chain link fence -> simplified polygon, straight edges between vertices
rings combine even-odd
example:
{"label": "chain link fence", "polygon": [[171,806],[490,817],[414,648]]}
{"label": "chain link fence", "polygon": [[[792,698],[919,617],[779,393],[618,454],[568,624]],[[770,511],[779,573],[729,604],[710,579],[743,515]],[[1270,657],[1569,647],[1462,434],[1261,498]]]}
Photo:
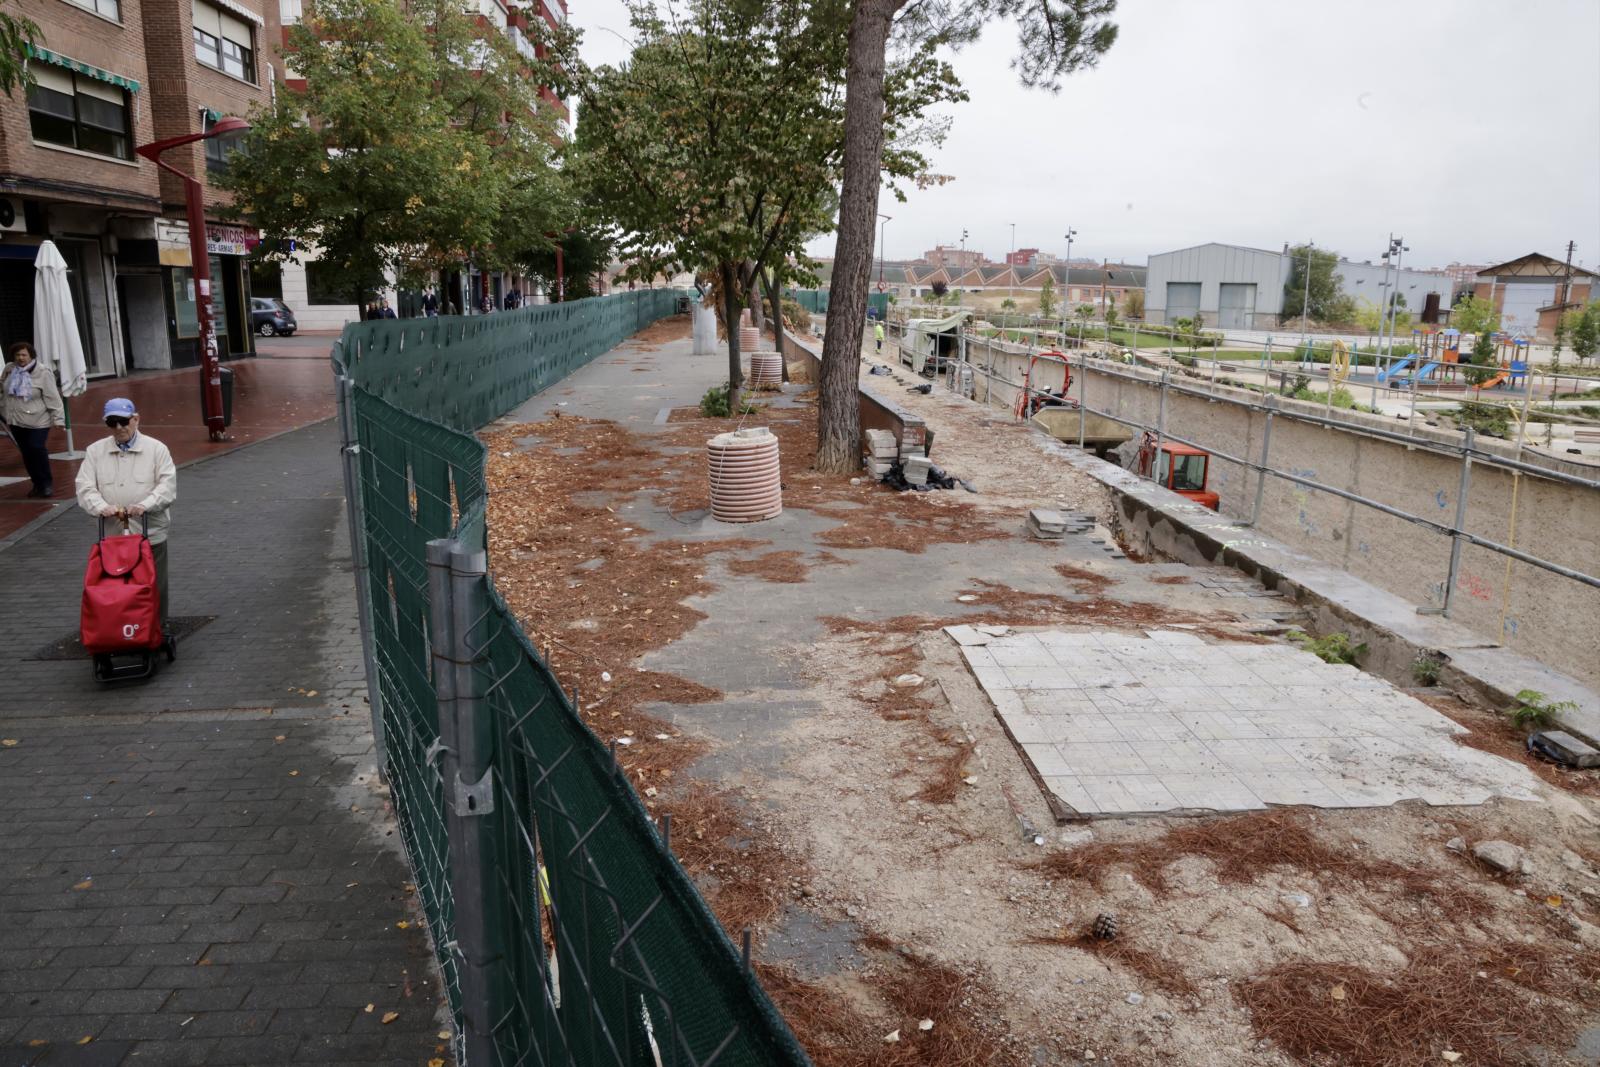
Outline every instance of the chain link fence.
{"label": "chain link fence", "polygon": [[495,589],[486,565],[485,448],[472,432],[680,305],[677,291],[643,291],[484,316],[350,324],[334,348],[347,489],[375,732],[448,996],[458,1063],[502,1065],[805,1065],[805,1055],[681,867],[608,748],[595,736]]}

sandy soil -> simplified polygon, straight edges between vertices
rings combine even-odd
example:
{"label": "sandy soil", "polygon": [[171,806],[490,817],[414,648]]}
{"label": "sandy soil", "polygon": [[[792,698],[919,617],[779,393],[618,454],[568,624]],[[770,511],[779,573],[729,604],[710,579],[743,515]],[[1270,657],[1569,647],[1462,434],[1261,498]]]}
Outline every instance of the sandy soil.
{"label": "sandy soil", "polygon": [[[762,967],[764,981],[819,1065],[1227,1064],[1427,1064],[1590,1063],[1572,1050],[1600,992],[1600,852],[1594,778],[1542,769],[1544,802],[1348,811],[1288,809],[1235,817],[1119,819],[1059,827],[941,624],[976,606],[988,621],[1110,628],[1181,622],[1213,640],[1262,640],[1251,624],[1165,566],[1154,584],[1135,582],[1133,564],[1043,575],[1035,590],[982,585],[984,539],[1017,536],[1018,509],[1044,502],[1106,516],[1104,491],[1020,441],[1025,429],[946,394],[925,397],[873,378],[936,430],[935,460],[984,492],[902,495],[801,469],[810,411],[772,415],[786,457],[786,504],[838,519],[827,559],[775,550],[758,536],[699,544],[647,537],[564,484],[622,496],[650,487],[677,512],[704,501],[694,442],[706,436],[702,419],[673,424],[654,439],[685,446],[684,453],[642,448],[616,427],[565,418],[491,439],[491,527],[495,559],[539,557],[506,592],[535,640],[582,689],[596,730],[632,733],[627,770],[653,807],[674,811],[675,839],[694,841],[682,858],[729,929],[754,923],[769,959],[786,954],[794,965]],[[959,603],[929,602],[921,615],[872,623],[832,618],[825,639],[782,650],[797,688],[782,698],[815,702],[817,712],[789,719],[778,740],[788,756],[776,774],[750,765],[718,782],[692,782],[691,759],[728,743],[681,735],[639,710],[652,701],[706,702],[723,696],[666,675],[632,671],[601,679],[601,659],[633,661],[691,631],[705,617],[684,602],[710,588],[713,555],[732,564],[717,571],[756,597],[818,565],[863,562],[862,550],[971,542],[972,578]],[[1525,761],[1506,719],[1429,690],[1429,702],[1475,731],[1468,743]],[[1495,838],[1526,849],[1525,867],[1501,874],[1472,857],[1471,845]],[[1099,915],[1116,916],[1114,941],[1088,936]],[[518,450],[512,442],[530,432],[559,449]],[[622,596],[637,628],[614,624]],[[836,950],[820,965],[819,938]],[[772,694],[726,694],[757,702]]]}

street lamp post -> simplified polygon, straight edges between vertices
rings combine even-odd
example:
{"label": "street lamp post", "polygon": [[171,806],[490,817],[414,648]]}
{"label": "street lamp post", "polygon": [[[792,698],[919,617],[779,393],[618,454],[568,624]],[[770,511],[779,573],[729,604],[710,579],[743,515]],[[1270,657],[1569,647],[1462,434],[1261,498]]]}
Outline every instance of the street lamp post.
{"label": "street lamp post", "polygon": [[1016,246],[1015,235],[1016,223],[1010,223],[1011,231],[1011,254],[1008,258],[1010,297],[1014,305],[1015,287],[1015,256]]}
{"label": "street lamp post", "polygon": [[1395,298],[1399,291],[1402,283],[1403,254],[1410,249],[1404,245],[1404,237],[1395,238],[1390,239],[1390,252],[1395,257],[1394,280],[1393,286],[1385,295],[1386,304],[1381,324],[1387,338],[1384,345],[1386,355],[1392,356],[1394,328],[1397,322],[1397,302]]}
{"label": "street lamp post", "polygon": [[885,234],[887,222],[892,220],[892,216],[879,213],[878,217],[882,220],[880,224],[879,253],[880,262],[879,267],[878,290],[880,294],[885,292],[884,275],[884,259],[885,253],[884,246]]}
{"label": "street lamp post", "polygon": [[172,166],[161,159],[161,154],[170,149],[226,134],[242,132],[250,128],[248,123],[236,117],[223,117],[205,131],[149,143],[135,148],[136,153],[181,180],[184,186],[199,339],[201,380],[203,385],[203,413],[211,441],[222,441],[226,426],[221,382],[220,361],[215,329],[202,183],[186,172]]}
{"label": "street lamp post", "polygon": [[1307,241],[1307,248],[1302,313],[1302,338],[1304,343],[1308,338],[1308,326],[1309,294],[1314,246],[1314,242]]}

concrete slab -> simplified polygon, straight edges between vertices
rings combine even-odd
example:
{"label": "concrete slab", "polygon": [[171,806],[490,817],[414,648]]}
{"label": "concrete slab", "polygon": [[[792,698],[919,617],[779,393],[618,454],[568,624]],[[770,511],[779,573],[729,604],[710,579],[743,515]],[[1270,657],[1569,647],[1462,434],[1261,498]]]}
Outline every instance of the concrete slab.
{"label": "concrete slab", "polygon": [[1419,614],[1416,606],[1333,565],[1311,557],[1109,463],[1038,434],[1033,441],[1042,451],[1061,459],[1104,484],[1116,495],[1125,531],[1142,536],[1153,549],[1189,563],[1211,563],[1233,567],[1316,613],[1328,629],[1344,629],[1369,645],[1368,668],[1393,678],[1407,675],[1414,659],[1424,654],[1443,660],[1442,678],[1448,685],[1472,690],[1488,703],[1508,706],[1521,689],[1536,689],[1553,702],[1569,702],[1574,706],[1557,717],[1564,728],[1592,743],[1600,743],[1600,693],[1581,681],[1443,617]]}
{"label": "concrete slab", "polygon": [[[1142,637],[1118,632],[1018,631],[976,643],[972,626],[946,628],[1040,782],[1061,801],[1084,815],[1119,815],[1186,810],[1241,811],[1291,804],[1331,808],[1387,806],[1410,798],[1434,805],[1481,804],[1493,797],[1538,800],[1538,779],[1521,765],[1457,744],[1452,738],[1466,729],[1380,680],[1287,645],[1208,644],[1193,633],[1154,629]],[[1180,653],[1235,684],[1172,685],[1183,670]]]}

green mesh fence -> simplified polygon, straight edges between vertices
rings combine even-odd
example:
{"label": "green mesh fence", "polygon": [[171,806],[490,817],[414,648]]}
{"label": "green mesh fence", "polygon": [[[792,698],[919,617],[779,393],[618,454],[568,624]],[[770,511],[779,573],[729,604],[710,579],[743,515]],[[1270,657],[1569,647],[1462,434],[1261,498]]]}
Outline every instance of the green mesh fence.
{"label": "green mesh fence", "polygon": [[[468,637],[476,699],[473,723],[492,767],[493,812],[470,822],[484,856],[473,870],[454,863],[451,802],[440,767],[441,712],[432,668],[427,542],[445,537],[479,549],[485,544],[484,447],[471,432],[676,307],[678,293],[645,291],[476,318],[367,323],[347,326],[334,357],[348,381],[348,443],[370,623],[372,681],[382,714],[386,771],[454,1015],[457,1059],[479,1067],[473,1047],[495,1064],[760,1065],[805,1065],[806,1057],[676,860],[608,749],[588,728],[489,580],[481,582]],[[491,934],[485,981],[473,984],[457,936],[461,892],[472,893]],[[473,1046],[472,1018],[487,1019],[488,1043]]]}

